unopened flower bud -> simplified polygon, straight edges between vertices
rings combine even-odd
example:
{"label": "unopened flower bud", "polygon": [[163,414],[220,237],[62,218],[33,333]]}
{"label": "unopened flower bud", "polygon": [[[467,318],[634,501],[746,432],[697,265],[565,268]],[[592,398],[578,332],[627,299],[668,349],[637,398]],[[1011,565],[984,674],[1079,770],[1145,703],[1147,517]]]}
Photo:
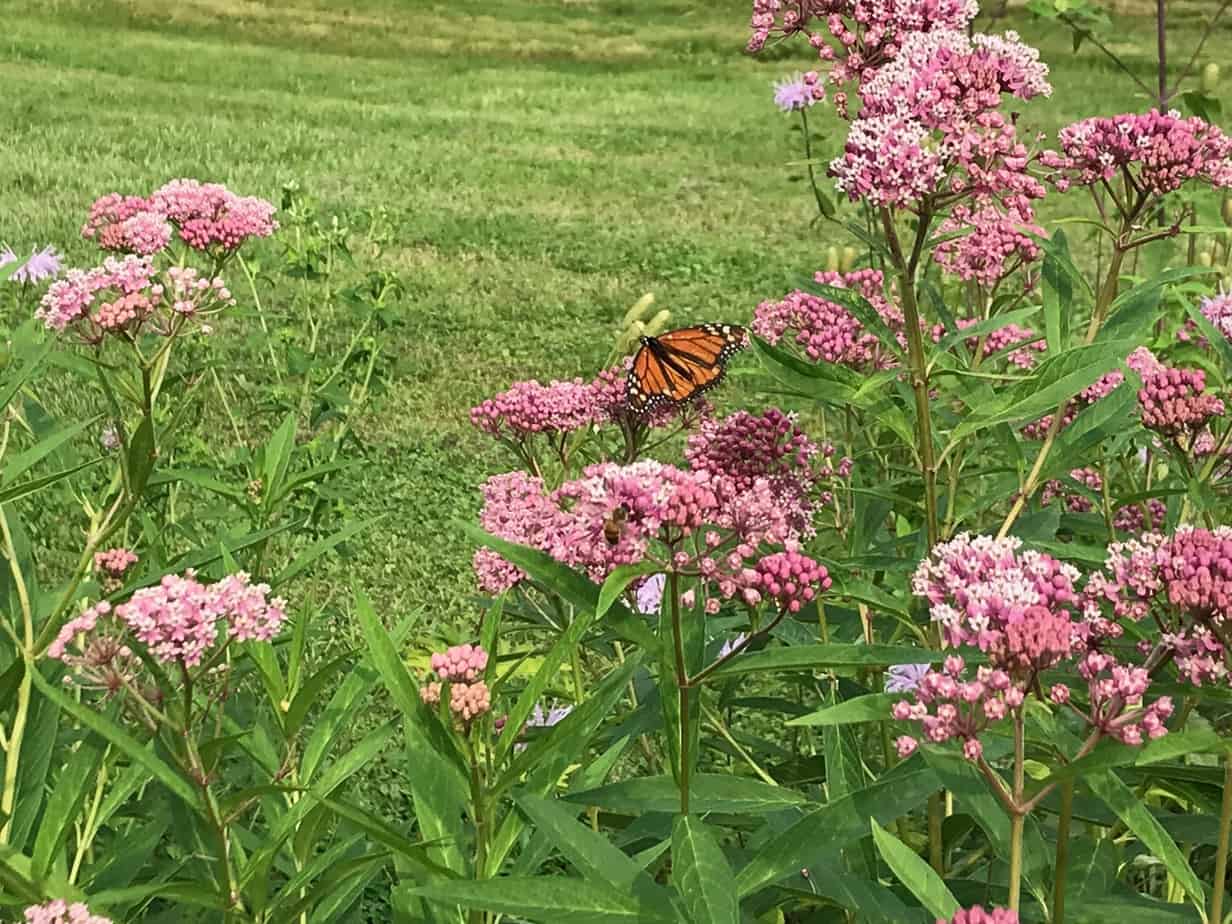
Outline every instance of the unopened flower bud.
{"label": "unopened flower bud", "polygon": [[627,311],[622,322],[622,328],[628,328],[645,317],[654,302],[654,297],[653,293],[646,293]]}
{"label": "unopened flower bud", "polygon": [[664,309],[656,313],[649,323],[646,324],[644,329],[647,336],[657,336],[665,330],[671,318],[671,311]]}
{"label": "unopened flower bud", "polygon": [[1205,93],[1213,93],[1218,83],[1220,75],[1220,66],[1215,62],[1209,62],[1204,67],[1202,73],[1200,83],[1201,90]]}
{"label": "unopened flower bud", "polygon": [[1232,196],[1224,198],[1221,207],[1221,217],[1226,225],[1232,226]]}
{"label": "unopened flower bud", "polygon": [[1196,256],[1197,265],[1204,267],[1211,267],[1213,263],[1213,254],[1209,251],[1200,251]]}
{"label": "unopened flower bud", "polygon": [[843,249],[840,266],[840,271],[844,273],[849,273],[854,269],[858,252],[854,246],[848,246]]}
{"label": "unopened flower bud", "polygon": [[830,272],[835,272],[839,271],[841,264],[841,255],[838,246],[830,246],[827,251],[826,262],[825,269]]}

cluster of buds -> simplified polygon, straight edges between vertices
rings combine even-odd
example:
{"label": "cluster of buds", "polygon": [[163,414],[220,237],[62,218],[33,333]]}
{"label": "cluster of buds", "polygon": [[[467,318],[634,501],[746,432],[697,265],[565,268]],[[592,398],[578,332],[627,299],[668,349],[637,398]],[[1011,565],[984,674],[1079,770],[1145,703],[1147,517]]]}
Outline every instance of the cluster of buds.
{"label": "cluster of buds", "polygon": [[121,589],[123,585],[123,578],[130,568],[136,564],[139,559],[136,553],[126,548],[118,547],[105,551],[96,553],[94,557],[95,570],[99,572],[104,593],[111,594]]}
{"label": "cluster of buds", "polygon": [[421,701],[435,708],[441,703],[442,695],[447,693],[449,708],[457,723],[468,730],[473,721],[491,710],[490,690],[482,678],[489,662],[489,653],[481,647],[464,644],[450,647],[444,653],[434,653],[430,660],[431,668],[438,678],[423,685],[419,690]]}

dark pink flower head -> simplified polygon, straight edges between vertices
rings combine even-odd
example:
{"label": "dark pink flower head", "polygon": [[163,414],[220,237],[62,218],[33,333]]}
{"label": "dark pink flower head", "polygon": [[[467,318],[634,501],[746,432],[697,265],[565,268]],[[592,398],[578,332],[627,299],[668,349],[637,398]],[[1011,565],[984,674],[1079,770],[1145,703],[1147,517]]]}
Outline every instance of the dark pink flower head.
{"label": "dark pink flower head", "polygon": [[982,906],[978,905],[967,909],[960,909],[950,920],[937,919],[936,924],[1019,924],[1019,917],[1016,912],[1003,908],[993,908],[986,911]]}
{"label": "dark pink flower head", "polygon": [[746,598],[755,603],[748,594],[748,590],[754,591],[763,599],[772,599],[781,611],[796,613],[804,606],[830,587],[832,582],[825,567],[797,551],[789,550],[766,555],[757,561],[747,583]]}
{"label": "dark pink flower head", "polygon": [[712,419],[703,422],[698,433],[689,438],[685,453],[692,470],[708,472],[725,483],[720,491],[724,497],[752,492],[759,480],[765,480],[784,506],[791,511],[793,531],[804,534],[810,531],[819,472],[814,470],[814,460],[822,454],[821,450],[796,423],[794,416],[773,408],[757,416],[741,410],[720,420]]}
{"label": "dark pink flower head", "polygon": [[150,196],[151,208],[163,215],[176,226],[183,241],[193,249],[233,252],[249,239],[271,236],[279,226],[273,217],[275,210],[274,204],[260,198],[238,196],[222,185],[213,183],[203,184],[193,179],[176,179],[166,184]]}
{"label": "dark pink flower head", "polygon": [[569,381],[553,381],[546,386],[535,380],[515,383],[506,391],[486,400],[470,410],[471,422],[480,430],[493,436],[517,441],[539,433],[561,434],[585,428],[599,421],[600,413],[594,388],[580,379]]}
{"label": "dark pink flower head", "polygon": [[1138,394],[1139,404],[1143,425],[1165,436],[1178,440],[1184,448],[1191,448],[1196,436],[1207,427],[1212,418],[1222,416],[1226,410],[1221,399],[1205,391],[1205,373],[1199,369],[1168,368],[1143,377],[1143,385]]}
{"label": "dark pink flower head", "polygon": [[[1073,422],[1079,412],[1110,394],[1125,381],[1125,375],[1119,368],[1102,375],[1096,382],[1080,391],[1077,397],[1069,402],[1060,428],[1063,429]],[[1125,360],[1126,366],[1144,378],[1166,369],[1147,347],[1139,347],[1130,353]],[[1024,427],[1023,433],[1033,439],[1043,439],[1051,424],[1053,416],[1049,415]]]}
{"label": "dark pink flower head", "polygon": [[1069,612],[1062,610],[1054,611],[1042,606],[1029,606],[1024,610],[1020,619],[1008,622],[1004,629],[1004,650],[997,653],[996,662],[1004,664],[1012,673],[1027,675],[1049,668],[1070,654],[1073,641],[1074,629]]}
{"label": "dark pink flower head", "polygon": [[1052,181],[1061,191],[1072,185],[1090,185],[1112,179],[1123,170],[1129,172],[1136,186],[1150,193],[1163,194],[1179,189],[1187,181],[1197,179],[1218,187],[1232,186],[1232,140],[1217,127],[1197,117],[1184,118],[1177,112],[1152,110],[1145,114],[1126,114],[1086,119],[1063,128],[1059,135],[1062,150],[1044,152],[1040,162],[1054,170]]}
{"label": "dark pink flower head", "polygon": [[472,682],[480,678],[487,667],[489,655],[482,647],[464,644],[450,647],[443,653],[436,653],[431,656],[430,663],[432,669],[442,681],[457,682]]}
{"label": "dark pink flower head", "polygon": [[[774,345],[789,334],[810,360],[842,364],[861,371],[887,367],[893,363],[893,356],[884,351],[876,335],[866,330],[846,308],[823,297],[796,290],[780,301],[764,301],[755,309],[751,330]],[[865,269],[843,274],[826,271],[815,273],[816,282],[841,288],[853,289],[869,301],[877,312],[892,330],[901,330],[903,325],[902,313],[887,301],[883,289],[883,277],[880,271]]]}

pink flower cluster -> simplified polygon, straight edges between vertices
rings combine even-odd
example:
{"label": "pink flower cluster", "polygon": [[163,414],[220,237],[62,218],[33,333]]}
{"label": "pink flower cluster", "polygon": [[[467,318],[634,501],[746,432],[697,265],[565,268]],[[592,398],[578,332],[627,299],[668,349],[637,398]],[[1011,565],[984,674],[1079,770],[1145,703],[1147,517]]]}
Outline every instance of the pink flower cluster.
{"label": "pink flower cluster", "polygon": [[109,194],[96,200],[82,229],[83,237],[96,240],[102,249],[144,255],[161,252],[170,242],[173,224],[184,243],[197,250],[227,254],[233,252],[249,239],[270,236],[278,228],[272,203],[259,198],[238,196],[220,184],[203,184],[193,179],[178,179],[168,183],[148,197]]}
{"label": "pink flower cluster", "polygon": [[534,380],[516,383],[505,391],[471,409],[471,423],[481,431],[497,437],[520,439],[535,433],[565,433],[585,428],[600,421],[600,416],[594,387],[577,378],[571,381],[553,381],[546,385]]}
{"label": "pink flower cluster", "polygon": [[1200,305],[1200,311],[1225,338],[1232,340],[1232,290],[1220,292],[1213,296],[1203,299]]}
{"label": "pink flower cluster", "polygon": [[[1114,617],[1141,620],[1150,615],[1161,628],[1160,641],[1171,653],[1182,678],[1195,685],[1227,681],[1229,675],[1226,630],[1232,611],[1232,527],[1221,526],[1214,530],[1182,526],[1169,536],[1148,532],[1137,539],[1110,545],[1105,570],[1090,577],[1086,590],[1093,622],[1103,606],[1110,606]],[[1110,620],[1101,621],[1105,635],[1118,635]]]}
{"label": "pink flower cluster", "polygon": [[[879,70],[860,87],[864,106],[851,127],[843,154],[829,166],[838,186],[853,200],[864,200],[875,206],[905,207],[943,190],[951,204],[960,196],[974,197],[975,206],[955,215],[953,225],[978,217],[1003,229],[1003,221],[1030,223],[1033,218],[1030,201],[1044,195],[1044,187],[1027,173],[1028,153],[1016,136],[1013,124],[996,111],[1004,92],[1024,100],[1050,93],[1046,67],[1038,61],[1038,53],[1019,41],[1017,35],[968,37],[961,30],[936,30],[906,33],[894,59]],[[960,249],[948,250],[956,268]]]}
{"label": "pink flower cluster", "polygon": [[[1036,359],[1035,354],[1046,352],[1047,346],[1046,341],[1038,338],[1038,334],[1034,330],[1012,323],[984,335],[982,357],[988,358],[1008,350],[1007,359],[1012,365],[1024,369],[1034,368]],[[966,341],[967,348],[974,353],[979,347],[980,337],[969,337]],[[955,324],[960,329],[964,329],[978,322],[974,319],[956,319]],[[1009,349],[1017,345],[1017,349]]]}
{"label": "pink flower cluster", "polygon": [[772,408],[757,416],[741,410],[724,418],[703,420],[698,432],[688,438],[685,455],[692,469],[720,476],[724,481],[724,492],[754,492],[758,480],[766,480],[788,516],[795,531],[802,534],[811,534],[814,508],[830,504],[830,492],[816,492],[817,485],[823,479],[849,476],[852,464],[848,458],[839,459],[837,469],[832,463],[835,450],[829,443],[819,448],[797,424],[794,416]]}
{"label": "pink flower cluster", "polygon": [[[1142,707],[1143,697],[1150,685],[1150,674],[1145,668],[1118,663],[1114,656],[1092,649],[1078,662],[1078,672],[1088,683],[1090,711],[1085,717],[1092,726],[1127,745],[1138,746],[1145,742],[1144,735],[1153,740],[1167,735],[1166,721],[1174,711],[1171,697],[1163,696],[1144,708],[1127,708]],[[1069,703],[1069,689],[1059,683],[1053,688],[1052,699],[1059,704]]]}
{"label": "pink flower cluster", "polygon": [[431,668],[443,681],[454,682],[472,682],[479,678],[487,667],[489,655],[482,647],[466,644],[449,647],[446,652],[432,654],[430,661]]}
{"label": "pink flower cluster", "polygon": [[27,907],[24,911],[25,924],[112,924],[111,919],[91,913],[88,907],[83,902],[70,903],[57,899],[41,905]]}
{"label": "pink flower cluster", "polygon": [[74,670],[76,682],[81,686],[102,691],[109,695],[115,694],[132,682],[139,667],[138,660],[124,639],[115,620],[107,618],[113,613],[111,605],[105,601],[101,601],[68,622],[47,650],[48,657],[61,661]]}
{"label": "pink flower cluster", "polygon": [[912,581],[913,592],[929,601],[932,619],[941,624],[948,645],[971,644],[990,654],[991,663],[1019,675],[1044,668],[1069,652],[1069,641],[1064,639],[1072,612],[1081,603],[1074,587],[1080,576],[1076,569],[1035,550],[1021,550],[1021,540],[1014,537],[1000,539],[963,533],[949,542],[936,545],[929,557],[919,564]]}
{"label": "pink flower cluster", "polygon": [[1153,109],[1149,113],[1090,118],[1064,127],[1059,134],[1061,152],[1049,151],[1041,155],[1041,162],[1055,171],[1051,181],[1062,191],[1073,185],[1091,185],[1112,179],[1123,171],[1130,176],[1135,188],[1158,195],[1174,191],[1190,180],[1199,179],[1218,187],[1232,186],[1232,140],[1218,128],[1197,117],[1184,118],[1176,111],[1162,113]]}
{"label": "pink flower cluster", "polygon": [[822,61],[834,63],[829,79],[836,84],[860,77],[893,57],[906,34],[936,30],[965,30],[978,11],[976,0],[754,0],[748,51],[760,51],[773,34],[785,36],[805,32]]}
{"label": "pink flower cluster", "polygon": [[966,229],[970,231],[960,237],[941,241],[934,249],[934,259],[948,273],[964,280],[973,280],[989,288],[1022,265],[1037,260],[1041,249],[1030,234],[1042,235],[1044,229],[1033,223],[1033,211],[1023,211],[1014,206],[1003,207],[988,198],[971,204],[957,203],[936,231],[939,237]]}
{"label": "pink flower cluster", "polygon": [[443,653],[434,653],[430,660],[432,670],[436,673],[438,680],[426,683],[419,689],[421,700],[426,704],[434,707],[440,704],[443,688],[448,685],[450,710],[461,725],[468,727],[473,720],[490,711],[491,705],[490,690],[481,677],[489,661],[489,653],[480,646],[465,645],[452,646]]}
{"label": "pink flower cluster", "polygon": [[[875,334],[868,332],[846,308],[823,297],[796,290],[780,301],[764,301],[755,308],[751,330],[772,344],[777,344],[792,331],[794,341],[811,360],[846,365],[860,372],[892,366],[895,358],[885,351]],[[818,283],[854,290],[867,300],[892,330],[901,331],[904,323],[901,311],[887,300],[884,294],[882,272],[870,268],[844,274],[828,271],[817,272],[814,278]]]}
{"label": "pink flower cluster", "polygon": [[159,317],[158,309],[168,306],[175,315],[192,315],[216,311],[236,303],[220,278],[204,279],[195,270],[173,267],[167,271],[167,285],[159,279],[150,257],[130,255],[121,258],[107,257],[102,266],[87,270],[73,269],[49,287],[35,314],[48,329],[63,332],[71,327],[83,342],[97,345],[108,335],[132,336],[143,329],[166,337],[176,330],[171,317]]}
{"label": "pink flower cluster", "polygon": [[[616,566],[651,560],[699,579],[726,600],[740,593],[745,601],[756,606],[769,586],[778,586],[768,594],[790,609],[793,601],[805,602],[829,584],[823,570],[802,556],[775,559],[773,551],[761,572],[745,563],[757,559],[760,546],[776,546],[791,552],[799,534],[791,519],[800,512],[787,509],[767,477],[740,480],[705,470],[683,470],[648,459],[623,466],[608,462],[587,467],[581,477],[548,494],[541,480],[517,471],[492,477],[484,487],[485,503],[479,519],[485,530],[506,540],[539,549],[568,566],[584,569],[593,581],[602,581]],[[523,580],[524,574],[489,549],[479,549],[474,562],[480,587],[488,593],[501,593]],[[708,609],[715,610],[718,600],[707,600]]]}
{"label": "pink flower cluster", "polygon": [[1178,441],[1183,448],[1191,448],[1198,433],[1205,429],[1212,418],[1222,416],[1225,410],[1222,400],[1205,390],[1205,373],[1199,369],[1168,368],[1144,377],[1138,397],[1143,426]]}
{"label": "pink flower cluster", "polygon": [[[149,650],[156,660],[192,667],[200,663],[217,638],[219,620],[227,621],[227,637],[241,641],[267,641],[276,635],[286,618],[285,601],[280,598],[268,599],[269,585],[252,584],[247,574],[239,572],[210,585],[202,584],[191,570],[182,576],[166,575],[157,586],[137,590],[127,602],[116,607],[114,614]],[[50,657],[65,660],[67,647],[76,637],[94,630],[100,618],[111,613],[110,604],[100,603],[65,625],[47,652]]]}
{"label": "pink flower cluster", "polygon": [[967,909],[961,909],[948,921],[937,919],[936,924],[1019,924],[1019,917],[1017,912],[1003,908],[991,908],[986,911],[980,904]]}
{"label": "pink flower cluster", "polygon": [[814,600],[819,592],[829,589],[832,583],[826,568],[794,549],[765,556],[758,560],[753,569],[755,577],[751,577],[747,582],[746,599],[750,599],[750,591],[759,593],[763,598],[772,599],[781,611],[794,614],[799,612],[803,606]]}
{"label": "pink flower cluster", "polygon": [[122,547],[119,547],[96,553],[94,557],[95,569],[112,578],[121,578],[130,567],[138,562],[139,558],[133,551]]}

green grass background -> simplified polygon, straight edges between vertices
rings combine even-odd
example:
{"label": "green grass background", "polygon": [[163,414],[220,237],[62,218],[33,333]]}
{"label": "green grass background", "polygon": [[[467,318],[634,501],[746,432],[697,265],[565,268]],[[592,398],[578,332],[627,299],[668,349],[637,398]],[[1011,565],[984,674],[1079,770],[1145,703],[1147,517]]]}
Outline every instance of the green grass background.
{"label": "green grass background", "polygon": [[[243,0],[50,0],[36,4],[4,0],[0,7],[0,237],[19,249],[50,241],[81,262],[94,256],[76,234],[90,200],[108,191],[146,192],[172,177],[193,176],[277,200],[283,182],[296,180],[330,212],[359,227],[376,215],[389,229],[381,244],[358,247],[352,278],[377,268],[398,273],[406,285],[378,396],[358,425],[364,464],[346,476],[350,515],[395,514],[317,579],[344,598],[348,577],[360,581],[389,617],[422,608],[432,624],[465,633],[472,619],[469,545],[450,521],[475,514],[482,478],[509,465],[497,447],[469,430],[467,408],[516,378],[591,376],[610,350],[615,321],[648,290],[679,319],[746,320],[760,299],[782,295],[791,274],[817,268],[827,247],[850,243],[830,226],[811,227],[812,202],[786,162],[800,156],[794,122],[771,106],[771,82],[813,61],[803,43],[759,60],[742,55],[749,6],[732,0],[510,0],[429,4],[386,0],[247,2]],[[1023,126],[1050,133],[1075,117],[1146,108],[1146,99],[1091,47],[1073,55],[1068,33],[1017,11],[992,26],[1018,29],[1054,69],[1055,95],[1024,108]],[[223,335],[228,387],[254,440],[275,426],[262,345],[237,318]],[[1154,80],[1154,31],[1150,18],[1117,14],[1108,41],[1145,80]],[[1182,64],[1212,1],[1169,3],[1174,63]],[[294,343],[304,332],[288,296],[276,289],[263,294],[281,337]],[[1232,68],[1232,43],[1226,22],[1202,56]],[[346,343],[353,323],[340,314],[326,326],[327,346]],[[1072,198],[1045,206],[1046,215],[1067,214],[1079,203]],[[272,263],[278,250],[267,244],[257,255]]]}

